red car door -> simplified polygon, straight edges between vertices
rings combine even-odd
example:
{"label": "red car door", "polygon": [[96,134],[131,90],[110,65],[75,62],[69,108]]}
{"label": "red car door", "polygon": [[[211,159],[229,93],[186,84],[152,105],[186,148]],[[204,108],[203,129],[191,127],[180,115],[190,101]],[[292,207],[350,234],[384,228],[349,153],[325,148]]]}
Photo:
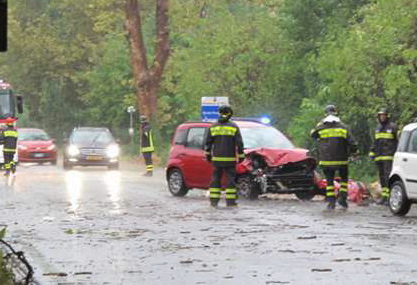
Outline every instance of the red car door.
{"label": "red car door", "polygon": [[191,127],[188,132],[187,137],[186,143],[182,155],[182,160],[184,164],[184,174],[187,185],[191,187],[208,189],[210,183],[212,171],[213,169],[211,163],[206,161],[203,146],[207,128],[205,127]]}

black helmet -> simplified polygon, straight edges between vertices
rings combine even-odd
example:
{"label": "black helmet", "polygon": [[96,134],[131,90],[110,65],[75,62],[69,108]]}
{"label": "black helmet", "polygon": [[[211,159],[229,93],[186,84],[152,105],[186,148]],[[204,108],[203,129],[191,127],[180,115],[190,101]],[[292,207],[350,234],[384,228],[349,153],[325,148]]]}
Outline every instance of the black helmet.
{"label": "black helmet", "polygon": [[225,118],[229,118],[233,116],[233,111],[231,107],[226,105],[222,105],[224,106],[220,106],[218,111],[221,117]]}
{"label": "black helmet", "polygon": [[388,116],[389,114],[388,110],[386,109],[388,108],[382,108],[378,111],[377,115],[383,115],[384,114]]}
{"label": "black helmet", "polygon": [[147,121],[147,117],[145,115],[141,115],[140,118],[140,123],[146,123]]}
{"label": "black helmet", "polygon": [[327,105],[325,108],[325,113],[329,115],[331,114],[336,115],[338,114],[337,107],[334,105]]}

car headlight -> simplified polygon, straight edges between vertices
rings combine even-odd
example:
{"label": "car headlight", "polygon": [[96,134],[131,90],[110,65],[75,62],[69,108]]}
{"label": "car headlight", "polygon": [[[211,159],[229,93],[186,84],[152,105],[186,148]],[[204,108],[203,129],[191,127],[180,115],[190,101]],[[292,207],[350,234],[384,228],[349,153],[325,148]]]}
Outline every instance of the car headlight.
{"label": "car headlight", "polygon": [[54,144],[50,145],[48,148],[47,146],[47,150],[52,150],[56,148],[56,146],[57,145]]}
{"label": "car headlight", "polygon": [[18,145],[18,149],[23,150],[29,149],[28,148],[28,147],[24,145]]}
{"label": "car headlight", "polygon": [[120,151],[120,149],[118,145],[111,145],[107,147],[106,153],[108,157],[113,158],[117,157],[119,155]]}
{"label": "car headlight", "polygon": [[67,151],[68,155],[72,156],[76,156],[76,155],[80,154],[80,151],[77,146],[73,145],[69,145],[71,146],[68,146]]}

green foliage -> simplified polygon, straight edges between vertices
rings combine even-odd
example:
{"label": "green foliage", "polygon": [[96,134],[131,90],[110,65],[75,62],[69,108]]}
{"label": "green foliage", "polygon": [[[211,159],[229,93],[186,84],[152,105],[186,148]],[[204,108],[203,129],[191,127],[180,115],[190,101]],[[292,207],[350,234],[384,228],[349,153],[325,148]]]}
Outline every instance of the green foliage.
{"label": "green foliage", "polygon": [[[159,92],[158,115],[152,125],[159,152],[167,152],[170,140],[177,125],[187,120],[199,119],[201,96],[228,96],[237,116],[271,115],[277,127],[289,135],[299,147],[314,148],[308,133],[322,117],[324,106],[331,103],[339,107],[342,120],[352,129],[363,154],[367,153],[375,123],[375,111],[382,106],[388,106],[395,120],[404,126],[417,112],[417,2],[408,0],[191,0],[171,0],[170,5],[170,32],[172,53],[167,66]],[[8,53],[0,55],[0,75],[11,82],[17,92],[24,96],[27,113],[20,118],[19,126],[45,127],[58,140],[77,125],[108,126],[127,144],[131,141],[128,135],[129,118],[125,108],[136,103],[129,56],[129,48],[124,27],[123,1],[85,0],[74,6],[74,0],[29,0],[10,2],[10,48]],[[154,1],[141,0],[144,37],[149,59],[153,58],[155,24]],[[126,153],[137,154],[137,136],[133,145],[126,147]],[[138,129],[136,113],[133,128]]]}
{"label": "green foliage", "polygon": [[[11,285],[13,284],[12,279],[12,273],[7,270],[3,261],[3,254],[1,248],[0,251],[0,284],[5,285]],[[4,228],[0,230],[0,239],[3,239],[6,233],[6,228]]]}

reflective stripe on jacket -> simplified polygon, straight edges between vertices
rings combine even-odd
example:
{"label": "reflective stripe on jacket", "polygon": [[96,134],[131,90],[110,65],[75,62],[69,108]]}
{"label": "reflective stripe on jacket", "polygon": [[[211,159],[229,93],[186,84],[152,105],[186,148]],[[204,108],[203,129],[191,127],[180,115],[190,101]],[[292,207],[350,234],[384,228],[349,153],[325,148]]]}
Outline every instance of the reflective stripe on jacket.
{"label": "reflective stripe on jacket", "polygon": [[388,121],[383,124],[379,124],[375,130],[374,135],[374,142],[371,148],[369,155],[375,159],[375,161],[386,161],[393,160],[395,152],[397,148],[398,142],[398,129],[395,123]]}
{"label": "reflective stripe on jacket", "polygon": [[206,139],[205,148],[206,154],[212,156],[212,161],[214,165],[219,166],[223,166],[232,165],[236,164],[237,158],[238,157],[244,158],[243,143],[240,131],[238,126],[234,123],[229,121],[225,122],[221,122],[219,121],[211,126],[208,130]]}
{"label": "reflective stripe on jacket", "polygon": [[312,137],[317,140],[319,155],[319,164],[323,166],[341,166],[348,165],[348,160],[350,153],[354,153],[357,152],[357,143],[346,126],[337,117],[333,117],[336,119],[332,121],[321,121],[311,132]]}
{"label": "reflective stripe on jacket", "polygon": [[141,152],[154,152],[155,150],[154,146],[152,130],[149,124],[145,123],[142,127],[141,146]]}

